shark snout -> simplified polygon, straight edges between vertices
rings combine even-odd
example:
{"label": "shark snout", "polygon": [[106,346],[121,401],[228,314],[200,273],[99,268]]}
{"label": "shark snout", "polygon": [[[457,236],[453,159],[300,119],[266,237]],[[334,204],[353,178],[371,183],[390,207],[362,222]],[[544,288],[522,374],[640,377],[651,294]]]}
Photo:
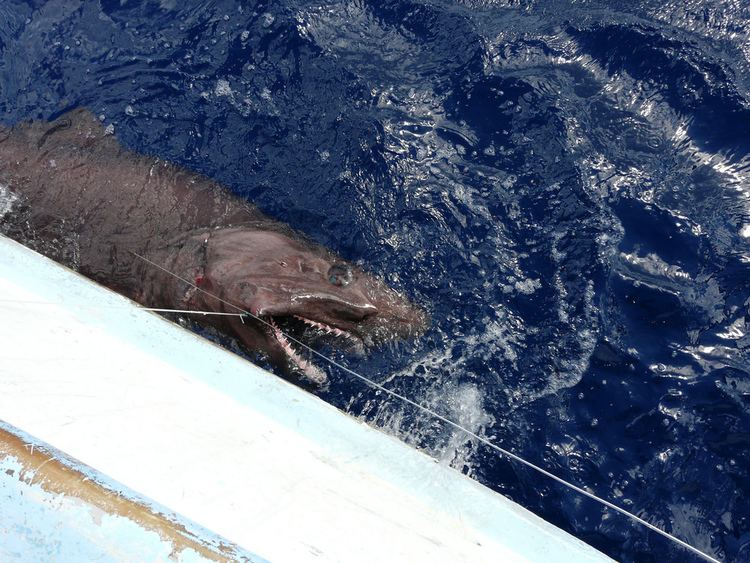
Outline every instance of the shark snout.
{"label": "shark snout", "polygon": [[361,300],[356,301],[331,294],[301,294],[292,297],[292,308],[296,309],[299,308],[301,312],[308,310],[314,310],[325,316],[356,323],[361,322],[370,317],[377,315],[379,311],[376,305],[367,301]]}

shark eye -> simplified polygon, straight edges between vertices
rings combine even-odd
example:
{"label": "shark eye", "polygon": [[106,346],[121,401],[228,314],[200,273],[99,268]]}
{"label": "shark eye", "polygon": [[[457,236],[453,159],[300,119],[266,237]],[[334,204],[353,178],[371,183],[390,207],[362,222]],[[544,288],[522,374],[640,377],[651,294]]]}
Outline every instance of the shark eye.
{"label": "shark eye", "polygon": [[342,286],[342,287],[347,285],[351,282],[353,277],[351,269],[347,265],[339,264],[334,264],[329,270],[327,276],[328,281],[333,285]]}

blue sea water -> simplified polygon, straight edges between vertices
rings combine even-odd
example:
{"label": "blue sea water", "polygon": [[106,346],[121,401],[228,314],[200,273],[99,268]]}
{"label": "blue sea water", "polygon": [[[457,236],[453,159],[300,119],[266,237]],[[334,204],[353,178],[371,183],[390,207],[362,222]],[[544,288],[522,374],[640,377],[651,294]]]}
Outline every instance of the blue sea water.
{"label": "blue sea water", "polygon": [[[0,119],[5,122],[54,117],[77,105],[94,110],[127,147],[174,161],[218,180],[259,207],[384,278],[429,310],[434,324],[425,336],[363,358],[344,357],[347,365],[665,529],[719,559],[750,562],[750,57],[750,5],[740,0],[589,1],[395,0],[246,2],[155,0],[4,0],[0,5]],[[427,451],[621,561],[690,561],[695,557],[665,539],[515,463],[413,409],[334,371],[324,399]]]}

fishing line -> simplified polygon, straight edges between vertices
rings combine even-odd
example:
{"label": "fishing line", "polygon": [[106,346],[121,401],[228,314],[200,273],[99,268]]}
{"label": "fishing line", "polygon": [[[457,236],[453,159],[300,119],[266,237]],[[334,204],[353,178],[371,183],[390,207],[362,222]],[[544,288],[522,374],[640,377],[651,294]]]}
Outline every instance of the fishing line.
{"label": "fishing line", "polygon": [[[370,386],[412,406],[425,413],[466,434],[499,453],[530,468],[564,486],[601,504],[644,526],[702,558],[713,563],[721,562],[642,518],[568,481],[496,444],[490,440],[468,429],[431,409],[360,374],[321,353],[290,335],[280,331],[285,337],[318,357]],[[239,306],[209,292],[199,287],[190,281],[168,270],[162,266],[136,253],[131,251],[134,256],[213,298],[237,310],[239,313],[223,313],[227,315],[252,318],[274,330],[280,330],[271,323]],[[206,314],[210,313],[199,311],[184,311],[168,309],[155,309],[143,308],[154,311]]]}
{"label": "fishing line", "polygon": [[[139,305],[138,309],[146,311],[164,313],[192,314],[196,314],[204,316],[227,316],[244,317],[245,313],[237,313],[191,310],[186,310],[166,308],[159,308],[145,307]],[[0,299],[0,303],[16,303],[37,305],[60,306],[58,303],[42,301],[24,300],[16,300]],[[82,308],[95,309],[126,309],[126,307],[95,305],[97,306],[82,306]]]}

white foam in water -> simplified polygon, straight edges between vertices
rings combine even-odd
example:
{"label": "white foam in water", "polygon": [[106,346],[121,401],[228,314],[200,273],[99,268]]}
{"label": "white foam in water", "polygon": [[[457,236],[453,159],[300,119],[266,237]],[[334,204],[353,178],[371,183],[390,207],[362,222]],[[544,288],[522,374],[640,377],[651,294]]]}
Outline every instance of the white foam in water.
{"label": "white foam in water", "polygon": [[7,214],[11,211],[14,205],[19,199],[17,195],[6,185],[0,184],[0,218],[4,217]]}
{"label": "white foam in water", "polygon": [[[433,458],[472,477],[475,468],[472,457],[476,450],[475,440],[462,431],[441,423],[432,417],[420,412],[415,413],[411,406],[398,402],[384,401],[381,396],[378,400],[368,402],[363,410],[368,421],[387,433],[394,435],[410,444],[427,451]],[[423,396],[416,399],[421,405],[437,412],[461,426],[481,436],[494,424],[495,418],[485,409],[481,391],[476,385],[469,383],[457,384],[436,382]]]}
{"label": "white foam in water", "polygon": [[516,290],[520,293],[527,295],[531,295],[538,289],[541,287],[541,281],[538,279],[530,279],[519,280],[515,282],[514,286]]}
{"label": "white foam in water", "polygon": [[220,96],[228,96],[232,97],[234,93],[228,81],[224,79],[219,79],[216,84],[214,91],[215,95]]}
{"label": "white foam in water", "polygon": [[[436,402],[441,401],[446,406],[447,404],[451,420],[479,435],[485,434],[486,429],[492,426],[494,419],[484,408],[484,402],[479,389],[474,384],[461,384],[455,389],[446,393],[444,388],[432,389],[428,400]],[[472,455],[475,450],[472,446],[473,439],[469,440],[465,433],[454,428],[446,428],[445,444],[439,452],[438,459],[460,470],[467,471],[470,476],[472,472]]]}
{"label": "white foam in water", "polygon": [[[212,95],[216,98],[223,98],[236,110],[244,117],[248,117],[252,112],[261,111],[269,115],[277,115],[278,111],[274,106],[272,93],[269,88],[262,88],[260,92],[253,93],[243,97],[237,90],[233,89],[228,79],[218,79],[214,87],[212,92],[202,92],[200,96],[207,100],[211,99]],[[242,82],[235,87],[240,88],[249,86]]]}
{"label": "white foam in water", "polygon": [[[496,421],[491,412],[494,407],[485,405],[481,388],[472,383],[458,383],[450,380],[451,374],[467,373],[466,361],[472,357],[481,356],[487,360],[500,356],[513,363],[517,360],[519,347],[523,345],[522,338],[514,330],[517,325],[517,319],[501,321],[486,319],[483,333],[465,336],[458,340],[447,342],[444,349],[435,350],[388,377],[382,384],[394,389],[394,382],[418,378],[425,381],[420,386],[419,395],[412,397],[415,401],[469,430],[481,436],[494,426]],[[426,450],[433,458],[471,476],[482,463],[473,459],[477,444],[462,431],[442,423],[434,418],[400,402],[385,400],[381,396],[369,402],[361,409],[363,419],[383,430],[420,449]],[[453,353],[457,345],[468,350],[461,354]]]}

